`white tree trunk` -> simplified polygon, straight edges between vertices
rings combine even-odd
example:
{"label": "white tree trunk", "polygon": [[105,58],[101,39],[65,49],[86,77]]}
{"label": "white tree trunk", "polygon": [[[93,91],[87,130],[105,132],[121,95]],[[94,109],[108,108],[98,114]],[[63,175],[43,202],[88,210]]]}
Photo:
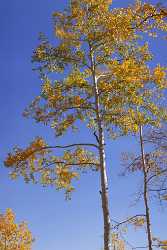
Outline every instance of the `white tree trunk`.
{"label": "white tree trunk", "polygon": [[142,127],[140,124],[140,142],[141,150],[142,162],[142,166],[144,178],[144,201],[145,207],[146,219],[147,235],[148,245],[148,249],[151,250],[153,249],[152,244],[151,226],[150,217],[150,212],[148,202],[148,192],[147,175],[147,168],[145,160],[145,156],[144,147],[143,138]]}
{"label": "white tree trunk", "polygon": [[95,68],[95,64],[94,60],[93,53],[90,45],[90,55],[91,65],[93,84],[94,89],[95,105],[96,115],[96,119],[98,130],[97,132],[98,134],[99,153],[100,163],[100,170],[101,188],[101,192],[102,209],[103,213],[104,233],[104,250],[110,250],[111,242],[110,244],[111,235],[110,228],[111,230],[110,214],[109,209],[108,188],[108,182],[106,170],[105,149],[105,142],[104,137],[103,122],[101,116],[100,103],[100,99],[98,89],[98,79],[100,78],[96,78]]}
{"label": "white tree trunk", "polygon": [[95,77],[95,96],[96,112],[96,116],[98,127],[98,131],[99,147],[100,167],[101,187],[101,193],[102,209],[103,213],[104,229],[104,250],[110,250],[110,237],[111,239],[110,230],[111,225],[110,220],[109,206],[108,193],[108,182],[106,170],[105,150],[104,147],[105,147],[104,134],[103,128],[102,125],[102,121],[100,115],[99,98],[97,82],[97,80]]}

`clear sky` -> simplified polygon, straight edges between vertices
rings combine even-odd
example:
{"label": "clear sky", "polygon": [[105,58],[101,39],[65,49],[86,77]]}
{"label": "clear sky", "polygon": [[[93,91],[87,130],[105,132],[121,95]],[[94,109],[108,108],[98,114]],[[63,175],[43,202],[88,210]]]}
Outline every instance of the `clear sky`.
{"label": "clear sky", "polygon": [[[67,5],[67,0],[6,0],[1,2],[0,11],[0,23],[1,37],[0,44],[1,66],[0,83],[1,87],[0,96],[0,112],[1,116],[0,129],[0,162],[1,166],[0,173],[0,213],[4,212],[6,208],[11,207],[16,214],[17,221],[26,220],[36,240],[33,249],[38,250],[100,250],[102,245],[102,233],[103,229],[102,225],[101,204],[99,190],[99,177],[98,173],[91,172],[83,175],[80,181],[76,182],[76,190],[72,197],[71,201],[65,201],[63,192],[58,192],[53,188],[44,188],[37,185],[25,184],[21,178],[16,181],[9,180],[8,176],[9,170],[3,167],[3,161],[6,155],[12,148],[16,144],[24,148],[36,135],[41,135],[52,144],[55,144],[55,139],[51,130],[35,123],[31,120],[24,119],[21,114],[24,109],[39,92],[41,84],[37,74],[32,71],[31,56],[33,50],[38,43],[38,32],[43,31],[52,41],[53,37],[51,14],[56,10],[61,10]],[[123,178],[118,176],[121,170],[120,161],[120,156],[122,151],[129,151],[138,147],[132,139],[122,138],[115,142],[110,142],[107,147],[107,153],[108,171],[110,176],[110,185],[112,189],[110,196],[111,215],[117,220],[120,220],[131,214],[143,212],[141,206],[131,207],[130,205],[133,200],[133,195],[136,189],[136,183],[139,183],[138,177],[133,177]],[[155,224],[154,230],[159,235],[165,237],[167,230],[167,219],[166,212],[159,207],[155,210],[155,202],[151,205],[153,209],[152,218]],[[157,40],[153,43],[152,48],[156,55],[155,59],[161,63],[166,63],[167,55],[165,41],[161,42]],[[130,241],[135,244],[143,241],[143,234],[140,232],[131,231]],[[122,7],[133,1],[114,0],[113,7]],[[83,133],[76,138],[84,141],[89,140],[90,136]],[[63,145],[67,140],[76,141],[70,133],[64,139],[60,140]],[[161,212],[163,215],[159,218]]]}

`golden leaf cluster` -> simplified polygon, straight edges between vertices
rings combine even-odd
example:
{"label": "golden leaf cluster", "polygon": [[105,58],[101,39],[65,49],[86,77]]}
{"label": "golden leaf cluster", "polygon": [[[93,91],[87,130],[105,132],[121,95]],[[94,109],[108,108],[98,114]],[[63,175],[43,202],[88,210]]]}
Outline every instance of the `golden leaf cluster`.
{"label": "golden leaf cluster", "polygon": [[158,247],[163,250],[166,250],[167,248],[167,240],[160,240],[159,238],[155,237],[153,237],[153,241],[157,243],[158,243]]}
{"label": "golden leaf cluster", "polygon": [[144,225],[145,223],[145,218],[143,217],[138,217],[134,218],[131,220],[130,221],[131,224],[135,226],[135,228],[138,228]]}
{"label": "golden leaf cluster", "polygon": [[24,222],[23,222],[20,224],[16,224],[15,221],[15,216],[12,210],[11,209],[7,209],[5,214],[3,215],[2,213],[0,216],[0,249],[3,250],[30,250],[32,249],[32,245],[33,239],[32,235],[28,228],[26,223]]}
{"label": "golden leaf cluster", "polygon": [[112,245],[113,249],[118,250],[125,250],[125,244],[124,240],[120,239],[120,238],[118,233],[112,233],[111,237],[112,243]]}
{"label": "golden leaf cluster", "polygon": [[46,150],[42,150],[46,147],[46,145],[43,139],[39,137],[38,137],[31,143],[29,147],[28,147],[24,150],[17,148],[14,149],[14,154],[8,154],[8,156],[5,161],[5,166],[9,167],[13,165],[17,165],[17,163],[24,161],[28,159],[31,161],[34,161],[36,158],[36,154],[44,155],[45,151]]}

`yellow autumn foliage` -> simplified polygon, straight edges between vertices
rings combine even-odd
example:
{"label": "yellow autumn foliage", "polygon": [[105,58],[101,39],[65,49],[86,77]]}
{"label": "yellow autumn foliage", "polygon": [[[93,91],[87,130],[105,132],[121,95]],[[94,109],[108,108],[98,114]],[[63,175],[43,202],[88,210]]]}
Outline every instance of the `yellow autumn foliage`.
{"label": "yellow autumn foliage", "polygon": [[25,161],[27,159],[32,160],[32,161],[36,159],[35,153],[40,153],[38,154],[44,155],[45,151],[40,149],[44,149],[42,148],[46,147],[46,145],[43,139],[39,137],[38,137],[31,143],[30,143],[29,147],[26,148],[26,150],[22,150],[18,148],[16,148],[14,153],[13,154],[9,154],[4,163],[7,167],[9,167],[18,163],[18,162]]}
{"label": "yellow autumn foliage", "polygon": [[0,249],[3,250],[31,250],[32,248],[33,238],[31,233],[28,228],[26,223],[24,222],[23,222],[19,224],[15,223],[15,216],[12,210],[11,209],[7,209],[5,213],[0,215]]}

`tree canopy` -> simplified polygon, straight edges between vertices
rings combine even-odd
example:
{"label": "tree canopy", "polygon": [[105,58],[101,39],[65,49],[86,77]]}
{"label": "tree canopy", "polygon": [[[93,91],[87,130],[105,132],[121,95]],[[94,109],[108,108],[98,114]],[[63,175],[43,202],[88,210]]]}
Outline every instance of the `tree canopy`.
{"label": "tree canopy", "polygon": [[146,36],[162,36],[167,29],[166,17],[167,10],[159,4],[155,5],[138,1],[126,8],[112,8],[112,1],[106,0],[71,0],[68,8],[63,12],[55,12],[53,16],[56,44],[51,44],[44,34],[40,33],[40,44],[34,51],[32,58],[42,80],[42,85],[40,93],[29,106],[25,109],[24,116],[33,118],[37,122],[53,128],[56,137],[63,136],[67,131],[78,130],[82,121],[91,132],[94,137],[94,142],[90,141],[75,143],[71,142],[65,145],[49,145],[40,137],[35,138],[26,149],[15,147],[13,152],[8,155],[5,161],[5,166],[12,169],[12,178],[22,175],[26,182],[39,182],[44,185],[54,185],[58,189],[64,189],[67,196],[74,190],[72,182],[79,177],[81,172],[90,169],[100,172],[102,206],[104,222],[104,250],[110,250],[110,231],[111,227],[108,194],[108,185],[105,152],[106,138],[116,133],[116,136],[138,133],[142,126],[160,126],[161,121],[166,119],[166,111],[160,100],[167,85],[166,74],[166,68],[159,64],[151,67],[149,63],[153,56],[150,51]]}

